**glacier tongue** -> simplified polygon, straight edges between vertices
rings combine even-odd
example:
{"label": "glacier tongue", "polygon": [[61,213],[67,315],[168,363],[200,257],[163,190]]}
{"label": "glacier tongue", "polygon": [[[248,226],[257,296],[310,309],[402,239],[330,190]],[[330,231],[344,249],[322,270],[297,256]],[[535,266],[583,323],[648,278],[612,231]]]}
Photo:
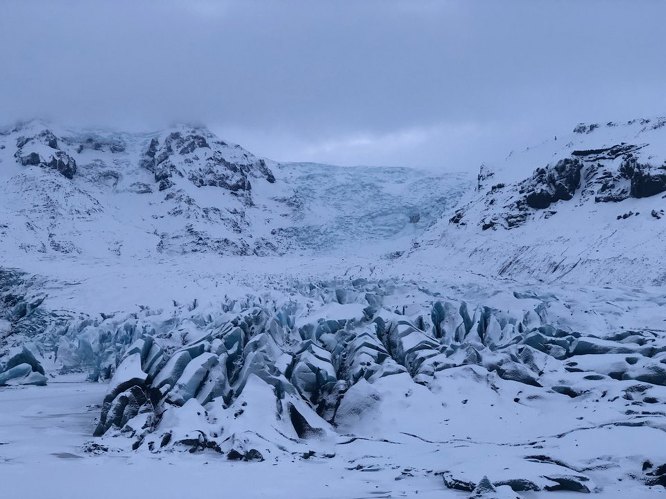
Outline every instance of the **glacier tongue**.
{"label": "glacier tongue", "polygon": [[[444,486],[484,490],[483,474],[497,491],[596,489],[600,473],[583,470],[639,465],[639,457],[621,461],[612,453],[598,457],[590,448],[570,462],[555,451],[558,441],[578,432],[617,431],[662,431],[652,408],[666,397],[665,351],[663,336],[643,328],[596,336],[582,329],[588,319],[569,315],[574,296],[605,312],[607,297],[592,290],[584,299],[574,292],[554,294],[528,288],[502,287],[487,294],[488,305],[437,297],[421,285],[366,279],[293,284],[288,298],[248,294],[215,302],[173,304],[171,309],[144,308],[136,313],[95,319],[73,319],[74,330],[132,332],[113,348],[119,365],[111,364],[109,385],[97,431],[103,448],[133,450],[150,455],[181,450],[218,453],[231,460],[253,461],[298,458],[332,459],[350,444],[368,439],[409,448],[418,445],[437,449],[455,445],[460,435],[469,435],[466,452],[479,452],[479,446],[493,445],[509,468],[490,460],[477,472],[452,462],[435,471],[443,473]],[[385,461],[354,460],[352,467],[385,466],[398,457],[382,451]],[[628,308],[648,313],[653,295],[638,295]],[[577,409],[565,417],[557,412],[537,423],[535,413],[572,405]],[[659,451],[647,446],[642,459],[660,460]],[[496,418],[505,419],[506,434],[496,433]],[[87,369],[95,376],[102,360],[93,360]],[[475,417],[481,426],[472,430],[464,418]],[[53,371],[66,368],[56,360]],[[50,332],[55,337],[67,337],[68,333]],[[455,288],[442,287],[450,297]],[[88,332],[86,344],[96,344]]]}

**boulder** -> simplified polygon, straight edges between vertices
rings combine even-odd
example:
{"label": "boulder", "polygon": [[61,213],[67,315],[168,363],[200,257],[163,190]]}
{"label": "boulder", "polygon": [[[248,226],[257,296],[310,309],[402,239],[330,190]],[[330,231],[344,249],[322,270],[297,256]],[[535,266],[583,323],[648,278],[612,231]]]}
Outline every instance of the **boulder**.
{"label": "boulder", "polygon": [[26,363],[22,363],[12,367],[1,373],[0,374],[0,386],[12,384],[19,385],[37,385],[44,386],[47,382],[47,378],[41,373],[33,371],[32,366]]}
{"label": "boulder", "polygon": [[45,375],[45,371],[41,364],[37,359],[35,355],[25,344],[20,350],[15,351],[11,354],[6,364],[5,369],[9,369],[20,364],[29,364],[33,371]]}

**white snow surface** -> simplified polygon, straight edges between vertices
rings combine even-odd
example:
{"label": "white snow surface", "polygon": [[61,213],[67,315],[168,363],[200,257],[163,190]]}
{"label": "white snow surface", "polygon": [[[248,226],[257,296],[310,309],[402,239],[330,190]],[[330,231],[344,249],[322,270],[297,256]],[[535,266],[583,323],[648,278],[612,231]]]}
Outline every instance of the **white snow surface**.
{"label": "white snow surface", "polygon": [[[666,462],[666,300],[663,261],[666,220],[649,214],[666,207],[662,195],[600,204],[580,192],[551,206],[554,215],[532,210],[523,225],[509,229],[501,225],[503,209],[517,196],[516,183],[577,150],[640,142],[640,160],[659,165],[666,159],[665,129],[654,120],[584,130],[510,156],[477,191],[467,175],[438,176],[414,170],[263,162],[275,178],[271,181],[253,154],[213,137],[207,130],[183,126],[151,135],[70,130],[36,121],[6,130],[0,141],[0,371],[19,345],[34,350],[49,378],[47,386],[0,386],[0,495],[11,497],[212,497],[221,493],[242,497],[469,497],[472,492],[448,488],[453,481],[475,485],[486,475],[498,491],[477,497],[579,497],[581,492],[547,490],[564,477],[600,497],[654,498],[664,493],[649,474]],[[155,137],[162,143],[174,132],[203,136],[214,147],[174,156],[173,184],[160,191],[154,174],[139,163]],[[14,156],[17,139],[38,134],[51,129],[61,149],[76,160],[77,170],[71,180],[53,168],[20,165]],[[205,159],[215,152],[232,165],[246,166],[251,190],[197,185],[190,179],[211,179]],[[125,406],[122,422],[93,437],[106,410],[111,415],[121,396],[139,396],[135,413]],[[187,351],[194,359],[177,373],[176,388],[151,382],[168,379],[175,355]],[[492,184],[506,183],[504,204],[487,204]],[[539,491],[509,491],[504,481],[526,480]],[[463,206],[465,226],[448,221]],[[42,158],[55,152],[41,142],[35,148]],[[499,225],[482,231],[482,222],[494,216]],[[312,428],[303,431],[291,408]],[[445,320],[437,319],[438,302],[447,311]],[[230,459],[233,450],[245,455],[247,461]],[[619,221],[616,216],[631,211],[641,213]],[[263,460],[253,460],[249,450],[259,451]]]}
{"label": "white snow surface", "polygon": [[[521,280],[535,280],[552,284],[585,282],[605,286],[621,284],[640,287],[649,284],[663,285],[666,281],[663,255],[666,248],[666,226],[664,193],[642,198],[630,197],[619,202],[597,202],[597,198],[604,193],[600,187],[603,181],[613,175],[617,178],[608,185],[629,190],[628,182],[618,174],[624,160],[622,155],[610,160],[602,154],[584,155],[581,184],[570,200],[557,202],[542,210],[526,210],[527,221],[507,231],[508,217],[518,212],[513,205],[520,197],[519,182],[531,176],[536,169],[555,165],[560,160],[575,157],[576,151],[598,150],[620,145],[635,147],[631,154],[639,163],[649,165],[664,178],[666,162],[666,118],[632,120],[626,123],[579,125],[574,132],[558,136],[535,146],[509,154],[504,160],[484,164],[477,190],[470,190],[461,203],[462,223],[449,223],[449,217],[443,217],[419,239],[418,260],[431,260],[445,255],[453,266],[472,267],[480,272]],[[484,224],[494,226],[483,231]]]}

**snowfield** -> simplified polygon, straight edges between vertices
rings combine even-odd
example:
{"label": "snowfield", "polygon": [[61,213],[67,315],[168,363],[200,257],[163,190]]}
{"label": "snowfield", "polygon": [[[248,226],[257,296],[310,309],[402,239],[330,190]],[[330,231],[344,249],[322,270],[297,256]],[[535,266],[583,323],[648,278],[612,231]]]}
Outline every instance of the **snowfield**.
{"label": "snowfield", "polygon": [[601,496],[642,498],[663,495],[666,478],[666,284],[663,256],[666,244],[664,119],[597,126],[579,125],[571,135],[509,157],[504,166],[483,166],[478,179],[401,169],[273,163],[225,142],[204,129],[183,126],[153,134],[66,130],[35,121],[5,130],[0,139],[0,368],[0,482],[7,497],[152,497],[214,497],[442,497],[512,498]]}

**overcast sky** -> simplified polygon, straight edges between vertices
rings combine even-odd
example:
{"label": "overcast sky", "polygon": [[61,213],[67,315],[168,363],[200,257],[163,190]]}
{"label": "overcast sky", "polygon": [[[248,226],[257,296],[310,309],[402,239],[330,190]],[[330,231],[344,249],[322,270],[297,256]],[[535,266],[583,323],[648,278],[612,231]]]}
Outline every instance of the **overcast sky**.
{"label": "overcast sky", "polygon": [[279,160],[302,160],[346,164],[415,166],[448,170],[476,169],[481,161],[504,157],[509,151],[571,129],[578,121],[605,121],[666,114],[666,0],[371,1],[148,1],[59,1],[1,0],[0,5],[0,118],[6,124],[38,115],[64,124],[113,126],[139,130],[161,129],[176,121],[199,122],[256,153]]}

